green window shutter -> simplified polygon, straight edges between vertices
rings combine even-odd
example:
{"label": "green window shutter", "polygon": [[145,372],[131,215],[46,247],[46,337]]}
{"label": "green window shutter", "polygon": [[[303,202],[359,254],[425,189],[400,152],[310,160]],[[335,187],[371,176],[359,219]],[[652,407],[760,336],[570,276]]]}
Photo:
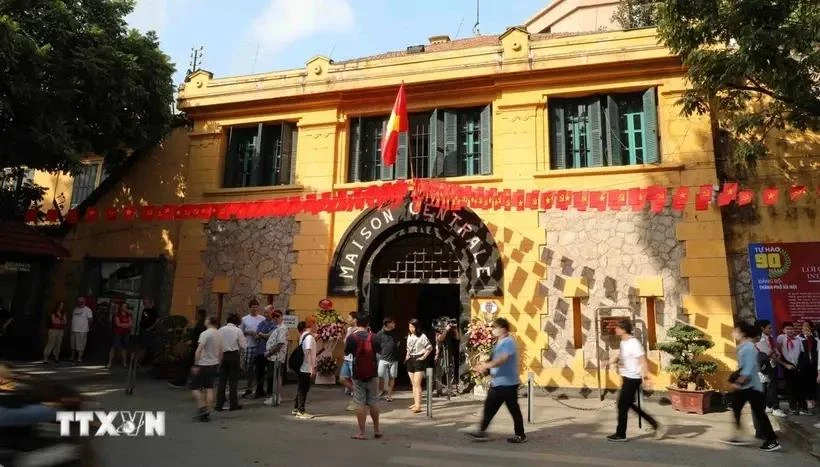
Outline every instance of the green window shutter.
{"label": "green window shutter", "polygon": [[277,185],[286,185],[292,183],[291,176],[291,168],[293,152],[293,147],[295,132],[295,125],[284,121],[281,126],[279,165],[278,175],[274,182]]}
{"label": "green window shutter", "polygon": [[561,170],[566,169],[566,129],[565,108],[562,103],[555,103],[549,106],[550,121],[549,124],[550,146],[550,156],[551,160],[550,165],[550,169]]}
{"label": "green window shutter", "polygon": [[296,160],[297,156],[298,136],[298,128],[296,123],[290,124],[291,128],[291,150],[289,174],[286,174],[288,184],[296,184]]}
{"label": "green window shutter", "polygon": [[238,147],[237,143],[234,139],[234,129],[231,127],[228,132],[228,140],[227,149],[225,153],[223,183],[223,187],[229,188],[237,186],[235,179],[235,175],[237,171],[237,160],[238,156],[237,151]]}
{"label": "green window shutter", "polygon": [[612,166],[617,166],[624,165],[622,152],[620,121],[620,115],[618,105],[615,99],[611,96],[607,96],[606,117],[606,133],[607,165]]}
{"label": "green window shutter", "polygon": [[447,177],[454,176],[458,176],[459,161],[458,134],[458,116],[457,112],[447,110],[444,114],[444,155],[443,176]]}
{"label": "green window shutter", "polygon": [[[391,166],[384,166],[384,157],[379,150],[378,154],[379,160],[378,162],[381,170],[380,175],[380,180],[392,180],[393,178],[395,164]],[[387,128],[386,129],[387,121],[386,119],[381,122],[381,137],[377,143],[378,147],[380,147],[384,137],[386,136]]]}
{"label": "green window shutter", "polygon": [[349,131],[349,141],[348,182],[358,182],[360,178],[361,152],[362,140],[362,118],[358,117],[350,122]]}
{"label": "green window shutter", "polygon": [[409,132],[405,132],[399,133],[398,140],[398,146],[395,170],[396,179],[408,179],[408,148]]}
{"label": "green window shutter", "polygon": [[588,106],[588,127],[590,134],[590,142],[591,146],[589,150],[589,155],[590,159],[588,163],[588,167],[602,167],[604,163],[603,124],[602,120],[603,113],[600,99],[597,99]]}
{"label": "green window shutter", "polygon": [[480,175],[490,175],[493,173],[492,144],[492,105],[488,105],[481,111],[481,124],[480,128],[481,136],[481,148],[480,171]]}
{"label": "green window shutter", "polygon": [[429,156],[428,173],[426,176],[432,178],[440,175],[443,171],[444,149],[444,139],[443,116],[443,112],[437,110],[433,110],[430,117],[429,130]]}
{"label": "green window shutter", "polygon": [[651,88],[643,93],[644,129],[646,141],[644,155],[644,163],[649,164],[659,163],[659,146],[658,123],[657,111],[656,88]]}
{"label": "green window shutter", "polygon": [[249,183],[245,186],[264,186],[264,164],[261,150],[263,125],[260,123],[257,128],[257,135],[254,140],[250,166]]}

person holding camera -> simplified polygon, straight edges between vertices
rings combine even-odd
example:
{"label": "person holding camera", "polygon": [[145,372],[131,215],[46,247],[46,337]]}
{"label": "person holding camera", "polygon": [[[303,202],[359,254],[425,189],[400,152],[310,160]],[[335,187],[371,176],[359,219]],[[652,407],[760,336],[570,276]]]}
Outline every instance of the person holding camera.
{"label": "person holding camera", "polygon": [[459,367],[459,358],[461,337],[457,319],[450,318],[444,318],[444,320],[437,323],[436,330],[436,353],[435,358],[437,375],[436,380],[439,396],[447,395],[452,395],[454,389],[457,394]]}

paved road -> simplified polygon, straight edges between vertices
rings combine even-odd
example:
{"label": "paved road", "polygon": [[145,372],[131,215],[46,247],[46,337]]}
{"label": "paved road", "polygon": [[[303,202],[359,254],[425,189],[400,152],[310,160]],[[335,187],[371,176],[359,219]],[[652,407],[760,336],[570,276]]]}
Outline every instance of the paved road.
{"label": "paved road", "polygon": [[[613,431],[614,411],[596,401],[569,400],[573,406],[595,410],[571,410],[548,398],[539,399],[536,423],[527,425],[530,441],[523,445],[509,445],[504,440],[511,430],[511,420],[503,408],[491,428],[493,439],[485,443],[470,442],[465,435],[478,421],[482,402],[461,397],[450,402],[435,400],[435,418],[409,414],[407,394],[384,407],[384,439],[356,441],[349,439],[356,427],[352,414],[343,411],[348,399],[336,388],[317,388],[310,393],[309,406],[317,416],[314,420],[297,420],[289,415],[290,405],[274,408],[262,406],[260,401],[247,401],[242,411],[215,413],[212,422],[205,424],[191,422],[195,407],[187,391],[171,390],[161,381],[141,380],[134,396],[125,396],[121,387],[122,374],[106,375],[91,369],[93,377],[81,383],[84,390],[93,397],[100,410],[166,410],[166,438],[139,437],[99,438],[95,440],[104,466],[123,467],[161,466],[240,467],[307,465],[331,465],[335,467],[387,466],[483,467],[520,466],[583,466],[664,467],[718,465],[770,466],[775,463],[792,467],[817,466],[817,460],[786,445],[782,452],[762,453],[753,448],[730,448],[717,441],[730,432],[731,425],[728,413],[701,416],[680,414],[648,401],[645,406],[669,426],[669,437],[656,442],[648,431],[641,431],[631,420],[629,443],[611,444],[603,439]],[[284,394],[289,397],[295,388],[288,386]]]}

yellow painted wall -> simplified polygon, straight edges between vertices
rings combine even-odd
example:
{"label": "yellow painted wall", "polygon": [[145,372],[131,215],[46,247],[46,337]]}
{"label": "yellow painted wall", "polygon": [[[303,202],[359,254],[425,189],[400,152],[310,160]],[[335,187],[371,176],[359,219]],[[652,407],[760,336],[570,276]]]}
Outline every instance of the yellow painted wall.
{"label": "yellow painted wall", "polygon": [[[155,258],[163,254],[171,262],[176,261],[179,239],[179,224],[172,222],[110,221],[102,219],[94,223],[80,222],[64,237],[63,244],[72,254],[62,262],[57,272],[53,299],[73,301],[80,285],[80,272],[78,265],[84,257],[123,259],[132,258]],[[150,153],[142,157],[116,184],[114,188],[104,193],[95,204],[102,213],[109,207],[121,208],[131,205],[145,205],[180,204],[185,197],[188,162],[189,139],[186,127],[176,127],[165,140]]]}
{"label": "yellow painted wall", "polygon": [[[679,61],[658,44],[653,30],[592,34],[562,39],[528,36],[523,30],[511,29],[494,45],[444,52],[333,63],[320,56],[309,61],[304,69],[243,77],[216,79],[202,70],[192,75],[180,94],[179,105],[193,119],[186,201],[197,202],[259,199],[366,185],[346,183],[348,119],[361,114],[388,114],[400,81],[408,84],[408,111],[493,103],[493,176],[451,178],[449,182],[515,189],[613,189],[660,184],[670,186],[716,183],[710,123],[702,118],[682,118],[675,104],[685,86]],[[545,107],[548,98],[643,89],[657,85],[662,159],[659,165],[556,171],[549,170]],[[538,253],[546,240],[536,212],[478,211],[479,216],[491,227],[503,257],[505,271],[500,314],[512,320],[526,359],[522,371],[535,371],[538,384],[550,382],[563,386],[589,386],[595,371],[584,367],[582,354],[566,367],[547,367],[536,357],[545,345],[546,333],[538,332],[540,315],[549,306],[538,291],[540,282],[550,279]],[[710,333],[717,344],[711,355],[723,363],[726,370],[733,365],[734,345],[731,341],[732,310],[727,269],[713,266],[727,263],[719,210],[697,211],[688,206],[678,230],[678,239],[685,242],[684,274],[689,280],[689,295],[682,297],[690,320]],[[298,119],[299,130],[295,185],[266,189],[219,189],[226,135],[222,128],[239,123]],[[302,317],[315,312],[317,301],[324,295],[333,250],[356,213],[299,215],[299,234],[293,245],[299,257],[292,273],[297,286],[289,305]],[[201,221],[185,221],[181,225],[172,309],[194,311],[202,272],[201,255],[205,246]],[[355,309],[355,299],[333,297],[339,313]],[[650,355],[656,373],[660,358],[656,351]],[[660,384],[668,383],[668,374],[660,373]],[[472,308],[476,311],[483,300],[473,300]]]}

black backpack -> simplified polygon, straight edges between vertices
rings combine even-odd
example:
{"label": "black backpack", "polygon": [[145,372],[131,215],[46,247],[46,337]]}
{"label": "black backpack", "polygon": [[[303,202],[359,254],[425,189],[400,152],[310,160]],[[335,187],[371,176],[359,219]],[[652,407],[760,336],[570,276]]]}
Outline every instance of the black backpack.
{"label": "black backpack", "polygon": [[295,348],[291,354],[288,359],[288,366],[292,371],[299,372],[302,365],[304,361],[304,354],[303,343],[305,336],[304,336],[299,340],[299,345]]}

